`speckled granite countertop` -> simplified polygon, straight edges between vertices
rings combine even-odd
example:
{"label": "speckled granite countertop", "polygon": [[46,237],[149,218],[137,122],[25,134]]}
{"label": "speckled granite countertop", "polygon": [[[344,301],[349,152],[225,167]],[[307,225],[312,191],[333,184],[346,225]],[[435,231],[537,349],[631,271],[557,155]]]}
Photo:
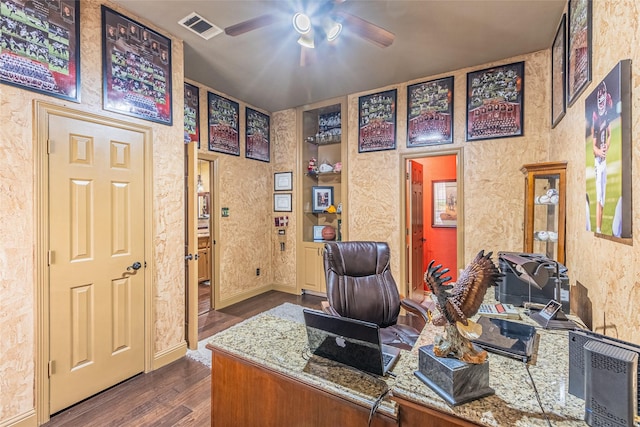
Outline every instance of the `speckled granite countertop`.
{"label": "speckled granite countertop", "polygon": [[[392,388],[393,395],[486,426],[548,426],[542,413],[524,362],[495,354],[489,352],[489,385],[495,390],[495,394],[453,408],[413,374],[418,369],[418,354],[420,346],[431,344],[435,335],[441,330],[429,324],[423,331],[419,340],[410,354],[400,360],[393,372],[397,374],[397,379]],[[539,329],[537,330],[539,337],[538,346],[533,360],[529,362],[529,368],[545,411],[553,426],[588,426],[584,420],[584,401],[568,393],[568,342],[567,331]],[[522,314],[521,322],[537,326],[535,322]]]}
{"label": "speckled granite countertop", "polygon": [[[305,329],[302,321],[295,316],[283,317],[266,312],[228,329],[212,337],[208,345],[216,347],[293,378],[368,407],[386,387],[390,387],[392,395],[486,426],[546,426],[547,424],[536,399],[535,393],[524,363],[517,360],[489,353],[490,386],[495,389],[495,394],[453,408],[413,374],[417,368],[419,347],[431,343],[436,333],[441,333],[441,329],[428,325],[423,331],[419,341],[411,352],[404,351],[392,371],[397,378],[386,377],[384,382],[377,378],[319,357],[309,355]],[[528,364],[542,403],[553,426],[587,426],[584,420],[584,401],[568,393],[568,343],[566,331],[551,331],[539,329],[539,343],[535,358]],[[387,396],[378,411],[397,417],[398,404]],[[523,316],[523,321],[536,325],[533,321]]]}

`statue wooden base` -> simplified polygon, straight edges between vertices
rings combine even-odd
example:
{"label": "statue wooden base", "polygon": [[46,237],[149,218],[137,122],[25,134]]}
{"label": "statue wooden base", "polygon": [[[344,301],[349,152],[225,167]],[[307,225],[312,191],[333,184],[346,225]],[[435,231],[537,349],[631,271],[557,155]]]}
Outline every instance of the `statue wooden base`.
{"label": "statue wooden base", "polygon": [[433,352],[433,345],[419,347],[419,365],[415,375],[431,388],[449,404],[454,406],[494,394],[495,390],[489,387],[489,364],[488,360],[481,364],[469,364],[453,358],[444,358],[436,356]]}

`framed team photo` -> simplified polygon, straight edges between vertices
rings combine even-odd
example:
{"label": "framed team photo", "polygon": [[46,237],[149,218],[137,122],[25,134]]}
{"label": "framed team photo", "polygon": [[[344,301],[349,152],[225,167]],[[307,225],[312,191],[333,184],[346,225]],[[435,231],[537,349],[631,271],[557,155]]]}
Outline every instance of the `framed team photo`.
{"label": "framed team photo", "polygon": [[410,85],[407,90],[407,148],[429,145],[453,143],[453,92],[454,78],[451,76],[441,79]]}
{"label": "framed team photo", "polygon": [[592,40],[592,0],[569,0],[568,7],[568,29],[567,74],[567,93],[569,107],[571,106],[585,89],[591,80],[592,58],[591,60]]}
{"label": "framed team photo", "polygon": [[632,236],[632,198],[631,159],[632,155],[631,142],[631,60],[622,60],[614,68],[593,90],[585,99],[586,199],[586,230],[593,232],[600,237],[628,239]]}
{"label": "framed team photo", "polygon": [[395,89],[383,92],[359,97],[359,125],[358,148],[359,153],[386,150],[392,150],[396,148],[396,108],[397,90]]}
{"label": "framed team photo", "polygon": [[238,156],[240,155],[239,131],[239,104],[236,102],[211,92],[208,92],[207,102],[209,139],[208,146],[209,150]]}
{"label": "framed team photo", "polygon": [[519,136],[523,136],[524,79],[524,62],[519,62],[467,73],[467,110],[466,137],[467,141]]}
{"label": "framed team photo", "polygon": [[566,113],[566,19],[566,15],[563,13],[551,50],[551,79],[552,83],[551,92],[551,127],[554,128],[559,123]]}
{"label": "framed team photo", "polygon": [[[103,109],[167,125],[172,125],[172,98],[171,43],[170,39],[107,7],[102,4],[103,98]],[[143,33],[150,37],[150,44],[142,38]]]}
{"label": "framed team photo", "polygon": [[4,0],[0,2],[0,76],[1,83],[75,102],[80,102],[80,35],[79,31],[80,1],[60,0],[43,2]]}
{"label": "framed team photo", "polygon": [[266,162],[270,162],[270,116],[246,106],[246,113],[245,118],[246,122],[245,139],[246,143],[245,152],[245,157]]}
{"label": "framed team photo", "polygon": [[199,149],[200,147],[200,135],[199,104],[199,89],[198,87],[185,82],[184,85],[184,128],[185,143],[197,142]]}

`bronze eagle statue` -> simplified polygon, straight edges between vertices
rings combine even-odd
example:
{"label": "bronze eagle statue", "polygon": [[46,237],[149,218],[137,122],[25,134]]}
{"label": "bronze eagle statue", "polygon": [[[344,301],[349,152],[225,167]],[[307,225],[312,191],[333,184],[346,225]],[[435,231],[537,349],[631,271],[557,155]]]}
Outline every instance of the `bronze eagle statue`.
{"label": "bronze eagle statue", "polygon": [[437,335],[434,341],[434,355],[441,357],[446,357],[450,355],[460,360],[470,363],[483,363],[486,359],[487,353],[471,343],[470,339],[478,337],[481,333],[481,326],[469,319],[477,313],[489,287],[496,286],[502,275],[491,258],[492,252],[485,254],[482,249],[462,272],[456,282],[447,284],[451,280],[451,276],[441,277],[450,270],[439,265],[434,266],[435,261],[431,261],[424,275],[424,279],[431,293],[436,307],[435,312],[431,312],[431,322],[436,326],[445,326],[445,337]]}

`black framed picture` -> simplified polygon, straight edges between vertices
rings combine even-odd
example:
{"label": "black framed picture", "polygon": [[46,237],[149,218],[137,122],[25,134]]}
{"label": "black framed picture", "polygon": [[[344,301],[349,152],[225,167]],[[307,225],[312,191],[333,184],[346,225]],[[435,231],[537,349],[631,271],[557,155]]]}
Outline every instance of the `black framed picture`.
{"label": "black framed picture", "polygon": [[554,128],[564,116],[566,112],[566,19],[566,15],[563,14],[561,21],[557,30],[551,50],[551,79],[552,83],[551,92],[551,127]]}
{"label": "black framed picture", "polygon": [[36,92],[76,102],[80,102],[80,39],[79,32],[80,10],[80,1],[23,1],[1,0],[0,8],[0,82]]}
{"label": "black framed picture", "polygon": [[358,149],[359,153],[386,150],[392,150],[396,148],[396,124],[397,90],[395,89],[359,97],[359,126]]}
{"label": "black framed picture", "polygon": [[524,62],[518,62],[467,73],[467,110],[466,137],[467,141],[519,136],[523,136],[524,79]]}
{"label": "black framed picture", "polygon": [[103,109],[167,125],[172,125],[172,98],[171,43],[170,39],[131,19],[107,7],[102,5],[103,101]]}
{"label": "black framed picture", "polygon": [[246,113],[245,118],[246,122],[245,139],[245,157],[266,162],[270,162],[270,117],[262,112],[246,107]]}
{"label": "black framed picture", "polygon": [[184,87],[184,133],[185,143],[197,142],[199,149],[200,147],[200,135],[199,102],[199,89],[198,87],[185,82]]}
{"label": "black framed picture", "polygon": [[407,148],[431,145],[453,143],[453,95],[454,77],[450,76],[441,79],[410,85],[407,90]]}
{"label": "black framed picture", "polygon": [[591,79],[592,57],[591,59],[592,41],[592,0],[569,0],[568,7],[568,26],[567,79],[568,104],[571,106],[579,96],[586,88]]}
{"label": "black framed picture", "polygon": [[209,141],[208,146],[210,151],[214,151],[238,156],[240,155],[239,132],[239,104],[236,102],[211,92],[208,92],[207,104],[208,112],[208,125]]}

